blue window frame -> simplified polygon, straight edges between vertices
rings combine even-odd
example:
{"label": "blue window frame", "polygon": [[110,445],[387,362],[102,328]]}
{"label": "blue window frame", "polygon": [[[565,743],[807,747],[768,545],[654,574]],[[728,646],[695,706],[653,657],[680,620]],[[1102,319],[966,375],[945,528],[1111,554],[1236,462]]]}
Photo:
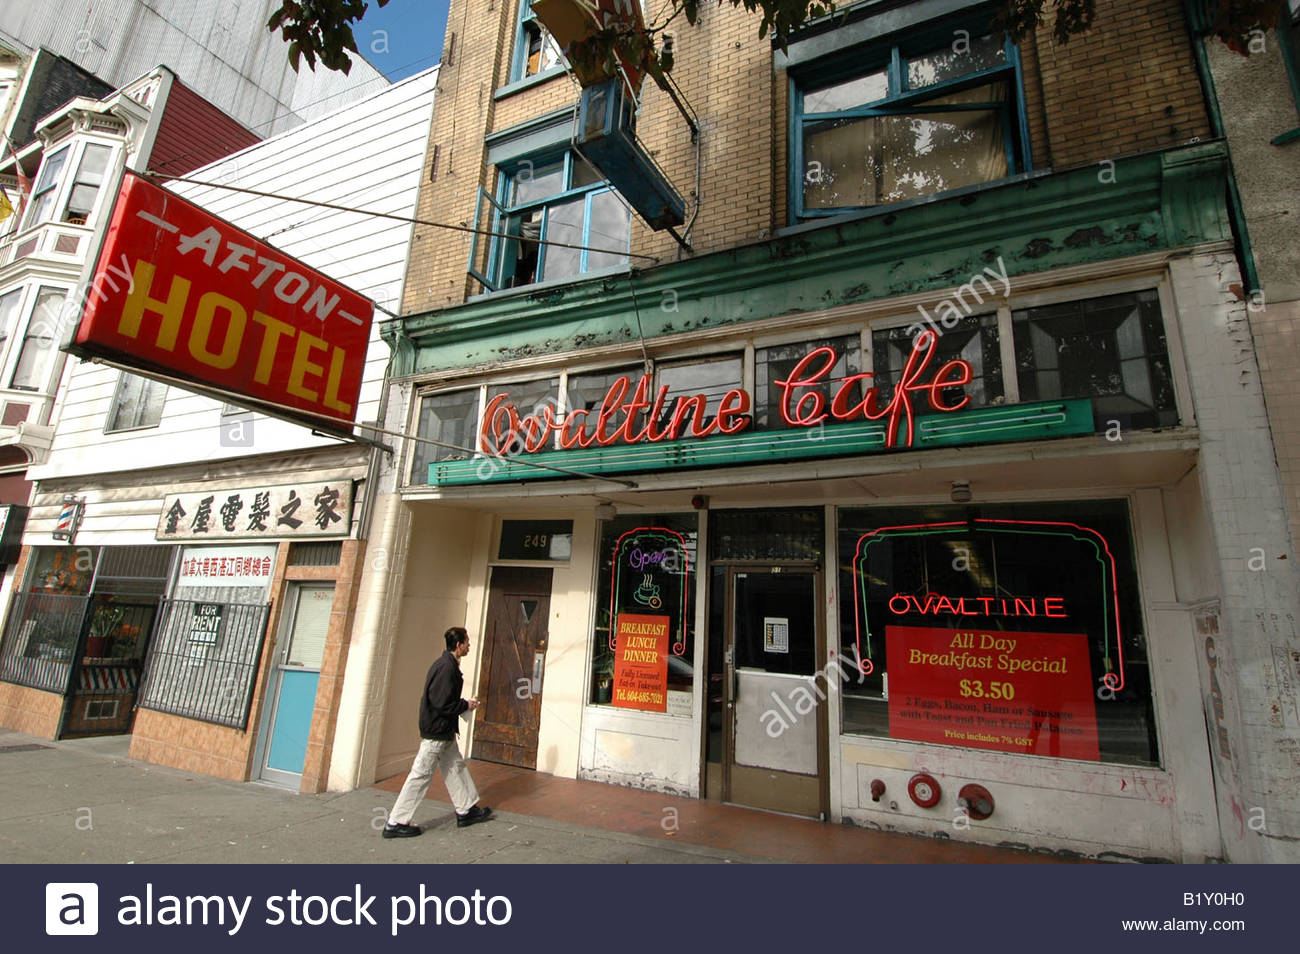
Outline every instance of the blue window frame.
{"label": "blue window frame", "polygon": [[[488,225],[493,235],[484,272],[475,268],[479,258],[477,234],[471,244],[469,273],[487,289],[493,291],[576,277],[627,263],[632,215],[624,201],[600,173],[570,149],[561,153],[521,159],[501,167],[495,199],[481,189],[475,222]],[[490,209],[492,213],[485,223],[485,213]]]}
{"label": "blue window frame", "polygon": [[982,34],[976,20],[860,46],[810,67],[791,70],[790,189],[792,214],[795,222],[841,214],[1001,180],[1031,168],[1018,51],[1011,39],[999,34]]}
{"label": "blue window frame", "polygon": [[519,0],[519,10],[517,34],[511,72],[511,83],[563,68],[563,56],[558,46],[549,33],[533,13],[530,0]]}

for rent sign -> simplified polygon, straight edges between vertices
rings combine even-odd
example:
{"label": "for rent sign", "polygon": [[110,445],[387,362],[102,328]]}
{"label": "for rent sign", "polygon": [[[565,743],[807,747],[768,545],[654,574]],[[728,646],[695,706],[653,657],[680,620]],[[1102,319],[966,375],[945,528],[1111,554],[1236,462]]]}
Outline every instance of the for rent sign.
{"label": "for rent sign", "polygon": [[102,357],[141,373],[159,375],[242,395],[254,404],[316,426],[351,433],[374,308],[369,300],[189,202],[128,172],[117,200],[97,266],[87,307],[69,349],[79,355]]}

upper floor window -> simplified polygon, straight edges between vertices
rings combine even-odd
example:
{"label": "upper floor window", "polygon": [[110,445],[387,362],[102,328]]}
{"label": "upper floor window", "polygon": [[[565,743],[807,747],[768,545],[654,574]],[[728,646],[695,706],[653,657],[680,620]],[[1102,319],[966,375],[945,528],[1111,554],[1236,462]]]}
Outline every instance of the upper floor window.
{"label": "upper floor window", "polygon": [[[31,227],[56,218],[64,223],[85,225],[94,211],[101,188],[108,173],[113,148],[107,144],[87,142],[65,146],[47,157],[38,176],[23,227]],[[74,172],[70,178],[65,174],[70,165]]]}
{"label": "upper floor window", "polygon": [[108,169],[108,164],[112,151],[110,147],[100,144],[88,144],[84,149],[77,167],[65,205],[63,221],[78,224],[85,224],[94,208],[95,201]]}
{"label": "upper floor window", "polygon": [[532,11],[531,0],[519,0],[519,23],[511,76],[511,81],[517,81],[541,74],[563,65],[562,53],[554,40]]}
{"label": "upper floor window", "polygon": [[60,325],[59,317],[66,298],[66,291],[62,288],[42,286],[37,293],[34,309],[28,322],[23,341],[10,381],[10,388],[21,390],[42,391],[47,389],[52,393],[56,386],[49,380],[58,345],[57,336]]}
{"label": "upper floor window", "polygon": [[23,288],[20,286],[0,296],[0,363],[3,359],[4,346],[13,330],[17,320],[22,300]]}
{"label": "upper floor window", "polygon": [[52,216],[63,169],[68,159],[72,147],[66,146],[47,157],[42,166],[33,190],[26,219],[25,226],[31,226],[47,220]]}
{"label": "upper floor window", "polygon": [[107,433],[157,426],[160,422],[168,386],[155,380],[123,372],[120,377],[105,429]]}
{"label": "upper floor window", "polygon": [[545,161],[521,160],[501,170],[497,200],[481,193],[495,211],[490,231],[497,234],[492,240],[485,272],[474,270],[477,242],[472,245],[470,273],[490,291],[523,286],[543,281],[570,278],[628,262],[631,214],[623,200],[590,164],[571,151]]}
{"label": "upper floor window", "polygon": [[1022,171],[1027,167],[1027,143],[1015,45],[1000,35],[973,36],[967,29],[948,29],[855,50],[850,58],[799,71],[792,79],[792,204],[797,220],[858,210],[991,182]]}

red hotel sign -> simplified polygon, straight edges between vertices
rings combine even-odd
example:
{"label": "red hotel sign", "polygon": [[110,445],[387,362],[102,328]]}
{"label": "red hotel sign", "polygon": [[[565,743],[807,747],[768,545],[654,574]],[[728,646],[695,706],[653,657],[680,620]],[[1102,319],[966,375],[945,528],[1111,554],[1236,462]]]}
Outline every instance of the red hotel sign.
{"label": "red hotel sign", "polygon": [[374,307],[369,300],[179,196],[128,172],[118,197],[88,295],[86,309],[70,348],[73,353],[106,358],[125,367],[234,393],[310,425],[350,433],[355,416]]}
{"label": "red hotel sign", "polygon": [[[634,386],[627,375],[614,380],[597,410],[573,409],[562,419],[549,402],[532,414],[521,414],[506,392],[495,396],[486,407],[478,444],[484,454],[508,455],[518,440],[528,454],[552,448],[555,434],[561,450],[705,437],[715,434],[735,434],[751,426],[751,395],[738,388],[725,393],[712,420],[706,420],[707,396],[700,394],[670,398],[667,386],[662,384],[651,397],[652,377],[643,373]],[[896,447],[900,426],[907,422],[905,447],[913,443],[913,395],[923,395],[935,412],[957,412],[969,403],[969,395],[949,406],[943,402],[942,390],[971,383],[974,368],[963,359],[950,360],[929,375],[930,364],[936,361],[937,335],[930,329],[918,334],[891,398],[881,408],[879,387],[865,385],[874,376],[868,372],[840,378],[831,390],[831,373],[839,358],[832,347],[817,347],[798,362],[787,379],[775,382],[780,392],[780,413],[787,426],[815,427],[827,421],[886,420],[885,447]],[[860,382],[866,391],[860,400],[855,400],[854,391]],[[822,391],[832,394],[829,405]]]}

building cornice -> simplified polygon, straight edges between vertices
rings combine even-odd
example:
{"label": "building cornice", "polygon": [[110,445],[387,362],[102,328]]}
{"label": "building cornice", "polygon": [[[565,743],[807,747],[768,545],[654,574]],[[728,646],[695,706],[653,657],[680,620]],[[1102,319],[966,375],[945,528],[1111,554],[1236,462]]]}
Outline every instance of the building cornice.
{"label": "building cornice", "polygon": [[1232,240],[1224,193],[1227,170],[1226,147],[1217,141],[1129,157],[901,209],[896,212],[848,222],[830,221],[825,227],[642,270],[563,285],[488,296],[458,306],[387,322],[380,330],[394,351],[396,376],[434,374],[593,348],[614,347],[644,339],[655,340],[788,316],[806,316],[846,306],[884,303],[958,285],[1001,259],[1011,279]]}

